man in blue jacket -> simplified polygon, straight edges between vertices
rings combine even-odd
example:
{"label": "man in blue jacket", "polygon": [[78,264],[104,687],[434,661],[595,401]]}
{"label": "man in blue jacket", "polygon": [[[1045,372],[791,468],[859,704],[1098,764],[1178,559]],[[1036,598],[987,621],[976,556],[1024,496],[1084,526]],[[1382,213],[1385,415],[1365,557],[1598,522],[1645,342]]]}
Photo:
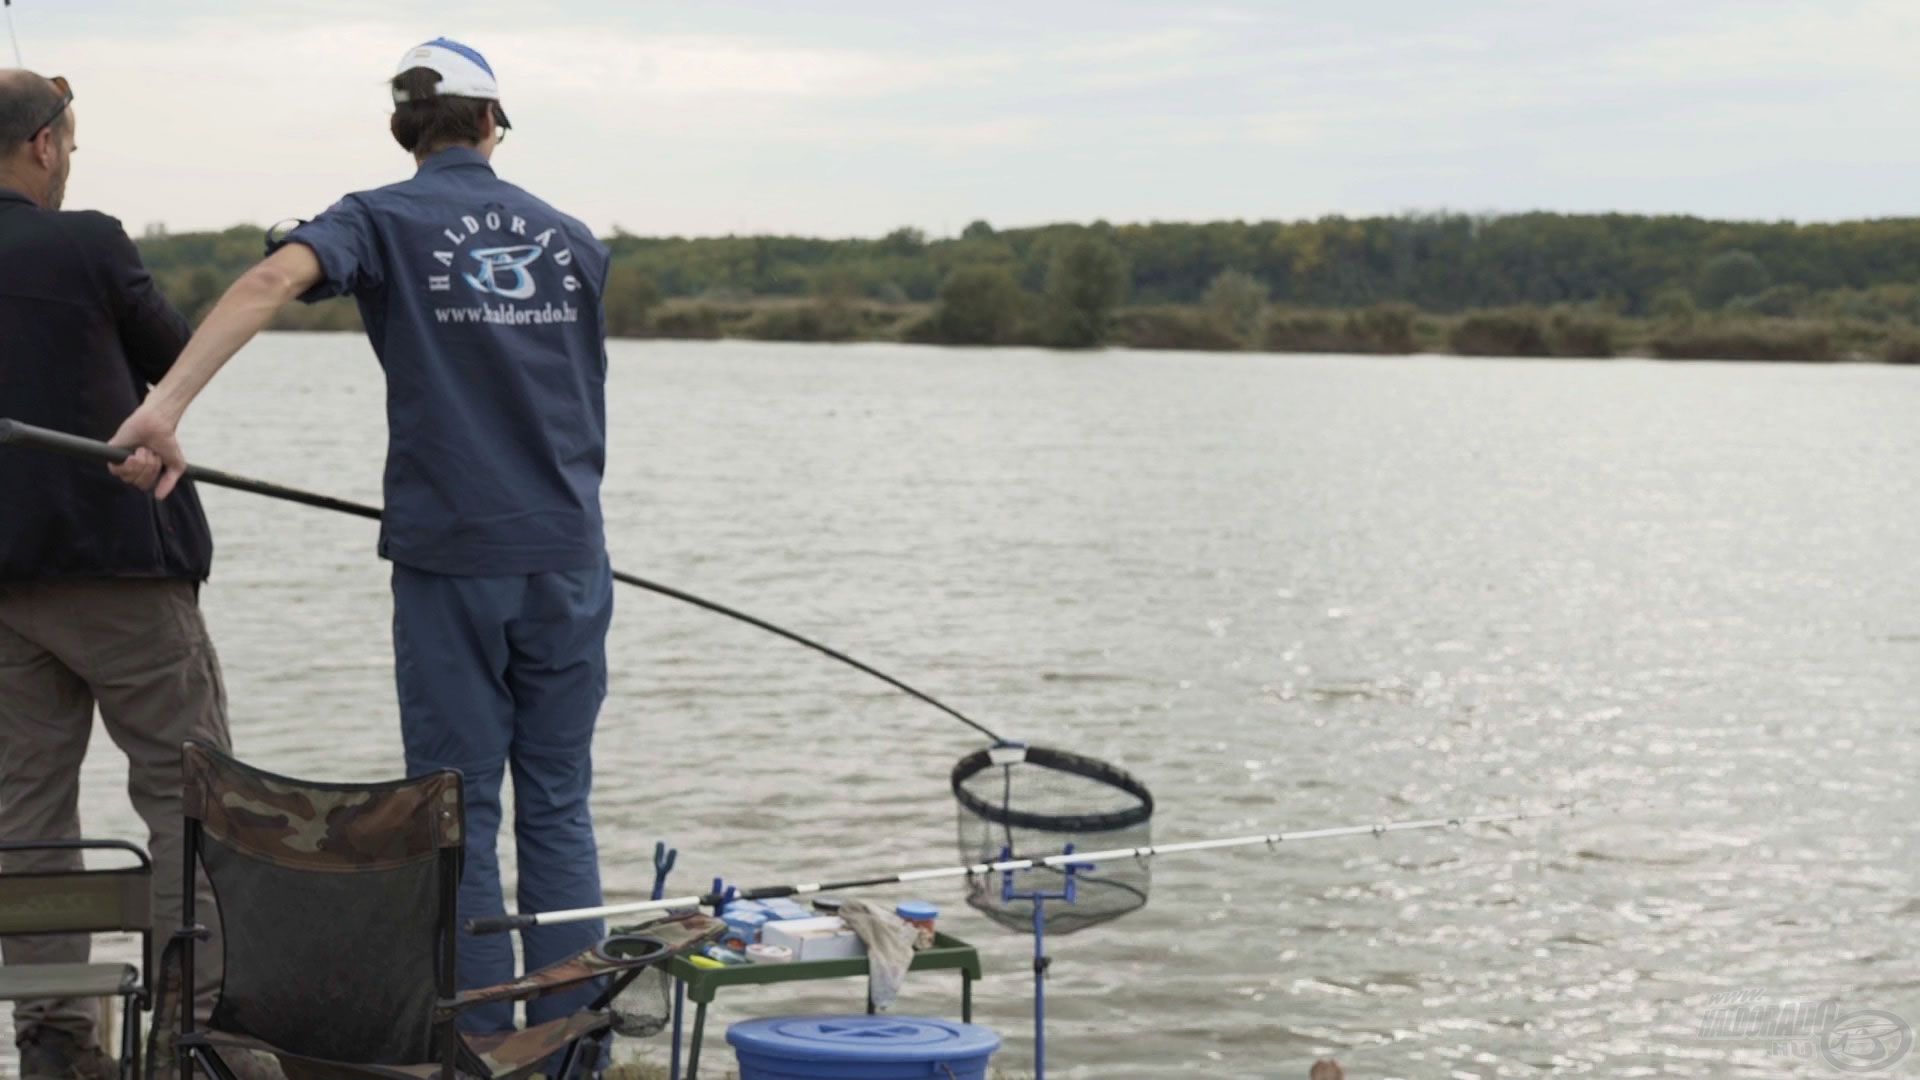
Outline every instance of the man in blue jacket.
{"label": "man in blue jacket", "polygon": [[[598,906],[602,898],[589,804],[591,737],[608,678],[604,644],[613,601],[599,496],[605,445],[603,290],[610,256],[584,225],[494,174],[489,162],[508,124],[493,72],[479,52],[440,38],[408,52],[392,82],[391,134],[419,165],[411,180],[352,195],[295,229],[218,301],[168,376],[112,441],[152,452],[114,471],[166,497],[186,465],[174,433],[183,413],[208,380],[289,301],[353,295],[386,376],[389,437],[380,554],[391,561],[397,690],[409,773],[451,766],[464,773],[468,832],[460,904],[463,919],[504,911],[496,847],[502,777],[513,772],[520,911]],[[461,936],[458,975],[463,988],[505,982],[515,975],[507,938]],[[529,971],[593,944],[603,929],[588,923],[528,930],[522,939]],[[567,1015],[595,992],[590,988],[529,1003],[529,1025]],[[512,1006],[467,1014],[473,1032],[511,1030]]]}
{"label": "man in blue jacket", "polygon": [[[197,590],[209,573],[213,546],[207,522],[190,485],[162,505],[87,465],[33,451],[0,450],[0,841],[47,842],[80,837],[80,775],[97,707],[107,733],[129,758],[128,795],[148,827],[155,864],[153,914],[159,943],[180,923],[182,877],[181,742],[191,737],[223,748],[227,743],[226,705],[218,663],[197,603]],[[101,213],[61,210],[78,129],[66,81],[17,70],[0,72],[0,411],[17,420],[96,438],[109,436],[169,369],[190,334],[186,321],[162,298],[119,222]],[[22,1000],[13,1011],[23,1080],[63,1080],[103,1074],[107,1065],[97,1045],[95,1001],[73,998]],[[0,945],[6,967],[85,963],[90,949],[85,935],[8,936]],[[79,869],[81,853],[11,851],[0,857],[0,869],[10,873]],[[201,965],[203,1005],[221,963],[216,951]]]}

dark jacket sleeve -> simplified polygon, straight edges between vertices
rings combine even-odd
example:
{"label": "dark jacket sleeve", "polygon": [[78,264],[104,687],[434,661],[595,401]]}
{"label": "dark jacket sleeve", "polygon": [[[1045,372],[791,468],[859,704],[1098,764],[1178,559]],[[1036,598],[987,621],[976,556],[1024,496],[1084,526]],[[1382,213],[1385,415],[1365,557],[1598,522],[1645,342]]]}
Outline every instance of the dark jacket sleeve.
{"label": "dark jacket sleeve", "polygon": [[161,381],[192,334],[187,320],[163,297],[140,257],[137,249],[117,220],[100,214],[89,226],[91,245],[95,253],[94,263],[129,364],[139,377],[150,385]]}

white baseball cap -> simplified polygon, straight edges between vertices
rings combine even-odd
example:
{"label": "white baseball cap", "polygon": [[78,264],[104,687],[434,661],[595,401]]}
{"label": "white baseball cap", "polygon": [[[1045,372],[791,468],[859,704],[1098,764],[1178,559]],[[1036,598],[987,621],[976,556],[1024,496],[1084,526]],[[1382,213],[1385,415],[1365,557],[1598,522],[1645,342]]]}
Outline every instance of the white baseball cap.
{"label": "white baseball cap", "polygon": [[[493,101],[502,127],[511,127],[505,121],[504,113],[499,111],[500,91],[494,72],[482,54],[469,46],[445,37],[440,37],[414,47],[403,56],[396,70],[396,75],[414,68],[426,68],[441,76],[436,88],[437,95],[473,98]],[[395,88],[392,93],[395,103],[404,103],[409,99],[406,91]]]}

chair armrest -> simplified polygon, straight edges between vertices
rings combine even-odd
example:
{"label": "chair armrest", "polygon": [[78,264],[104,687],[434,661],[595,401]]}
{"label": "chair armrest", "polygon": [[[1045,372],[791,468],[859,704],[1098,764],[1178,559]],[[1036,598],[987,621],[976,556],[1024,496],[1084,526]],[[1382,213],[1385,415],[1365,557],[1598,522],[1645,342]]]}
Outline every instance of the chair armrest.
{"label": "chair armrest", "polygon": [[448,1012],[457,1013],[485,1004],[535,998],[605,976],[648,967],[694,949],[724,932],[725,924],[718,919],[698,914],[686,914],[657,920],[634,927],[619,928],[592,948],[507,983],[459,992],[446,1006]]}

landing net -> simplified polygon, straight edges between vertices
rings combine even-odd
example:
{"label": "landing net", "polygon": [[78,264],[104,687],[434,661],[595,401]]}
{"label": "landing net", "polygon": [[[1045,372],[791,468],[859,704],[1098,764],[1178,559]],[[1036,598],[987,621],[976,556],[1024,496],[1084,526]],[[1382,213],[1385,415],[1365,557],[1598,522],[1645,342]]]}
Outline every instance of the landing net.
{"label": "landing net", "polygon": [[[951,774],[952,789],[958,804],[958,847],[965,862],[990,863],[1009,856],[1047,856],[1072,848],[1081,851],[1149,846],[1154,798],[1142,782],[1115,766],[1081,755],[1037,746],[983,749],[960,760]],[[1074,902],[1048,898],[1042,911],[1047,934],[1069,933],[1126,915],[1146,905],[1151,879],[1146,859],[1127,859],[1088,866],[1073,871]],[[1035,900],[1021,894],[1064,892],[1069,872],[1058,866],[1015,871],[1011,884],[1000,874],[969,877],[967,903],[1009,929],[1032,931]]]}

